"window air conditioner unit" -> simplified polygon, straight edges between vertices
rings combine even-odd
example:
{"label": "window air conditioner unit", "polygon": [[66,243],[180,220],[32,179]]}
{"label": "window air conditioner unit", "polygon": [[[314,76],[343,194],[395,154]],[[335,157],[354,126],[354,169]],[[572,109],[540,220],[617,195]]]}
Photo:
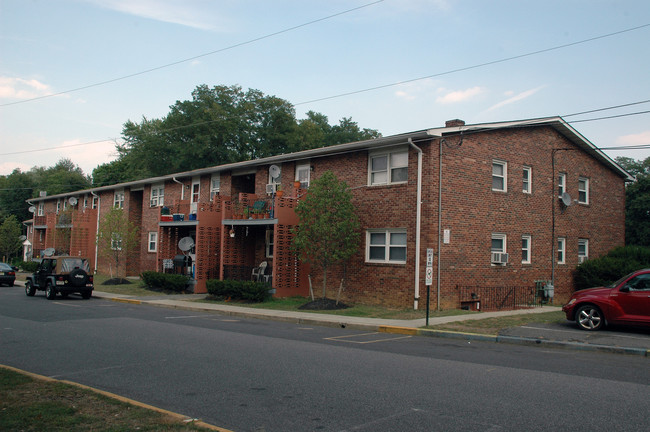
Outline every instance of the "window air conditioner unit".
{"label": "window air conditioner unit", "polygon": [[491,260],[492,264],[498,264],[505,265],[508,261],[509,255],[506,253],[492,252],[491,255]]}
{"label": "window air conditioner unit", "polygon": [[276,192],[277,190],[278,184],[274,183],[271,183],[266,185],[266,193],[268,194],[272,194]]}
{"label": "window air conditioner unit", "polygon": [[581,264],[588,259],[587,258],[586,256],[579,256],[578,259],[579,264]]}

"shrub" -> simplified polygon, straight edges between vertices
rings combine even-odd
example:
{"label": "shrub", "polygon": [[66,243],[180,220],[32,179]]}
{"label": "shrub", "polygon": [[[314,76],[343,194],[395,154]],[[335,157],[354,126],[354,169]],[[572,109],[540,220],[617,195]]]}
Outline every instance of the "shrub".
{"label": "shrub", "polygon": [[185,291],[189,281],[189,277],[183,275],[162,273],[150,271],[146,271],[141,274],[141,279],[149,289],[158,290],[165,290],[177,292],[181,292]]}
{"label": "shrub", "polygon": [[578,266],[574,274],[574,283],[577,290],[593,287],[609,285],[627,274],[639,269],[650,267],[650,248],[638,246],[619,247],[611,251],[604,257],[588,260]]}
{"label": "shrub", "polygon": [[34,261],[22,261],[17,264],[17,266],[26,272],[31,273],[35,272],[38,267],[39,263]]}
{"label": "shrub", "polygon": [[270,286],[264,283],[249,281],[223,280],[208,280],[206,284],[207,288],[209,294],[215,297],[224,299],[228,298],[253,302],[264,302],[272,296],[269,292]]}

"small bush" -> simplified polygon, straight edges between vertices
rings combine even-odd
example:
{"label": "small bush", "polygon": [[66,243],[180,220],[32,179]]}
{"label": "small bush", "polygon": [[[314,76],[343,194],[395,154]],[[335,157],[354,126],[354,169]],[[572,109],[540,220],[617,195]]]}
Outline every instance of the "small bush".
{"label": "small bush", "polygon": [[185,291],[189,281],[189,277],[183,275],[162,273],[150,271],[146,271],[141,274],[141,279],[149,289],[156,290],[164,290],[176,292],[183,292]]}
{"label": "small bush", "polygon": [[271,295],[269,292],[270,288],[267,284],[259,282],[247,281],[225,280],[208,280],[206,285],[209,294],[217,298],[224,299],[232,299],[253,302],[263,302],[270,299]]}
{"label": "small bush", "polygon": [[619,247],[611,251],[604,257],[588,260],[578,266],[574,274],[574,283],[577,290],[593,287],[609,285],[627,274],[640,269],[650,267],[650,248],[637,246]]}
{"label": "small bush", "polygon": [[31,273],[35,272],[39,264],[38,262],[30,261],[22,261],[17,264],[17,266],[26,272]]}

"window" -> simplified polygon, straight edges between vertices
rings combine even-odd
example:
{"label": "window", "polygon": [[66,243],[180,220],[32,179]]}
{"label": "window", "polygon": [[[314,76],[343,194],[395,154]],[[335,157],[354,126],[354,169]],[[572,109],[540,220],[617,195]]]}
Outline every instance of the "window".
{"label": "window", "polygon": [[408,181],[408,150],[402,150],[388,153],[370,155],[369,162],[369,181],[370,185],[382,185],[398,183],[404,183]]}
{"label": "window", "polygon": [[121,250],[122,248],[122,240],[120,234],[115,232],[111,234],[111,249],[114,250]]}
{"label": "window", "polygon": [[531,264],[531,244],[532,240],[530,235],[523,235],[522,238],[522,261],[521,259],[522,264]]}
{"label": "window", "polygon": [[61,203],[59,199],[57,199],[56,208],[56,213],[58,214],[60,211],[61,207]]}
{"label": "window", "polygon": [[309,187],[310,179],[310,173],[311,169],[309,164],[305,164],[301,165],[296,165],[296,175],[295,180],[301,182],[301,188],[305,189]]}
{"label": "window", "polygon": [[148,235],[148,252],[156,252],[157,250],[157,232],[149,232]]}
{"label": "window", "polygon": [[406,263],[406,259],[407,239],[406,230],[374,230],[367,231],[366,242],[366,261],[378,263],[391,263],[402,264]]}
{"label": "window", "polygon": [[560,264],[565,264],[566,244],[566,239],[561,237],[559,239],[558,237],[557,252],[557,263]]}
{"label": "window", "polygon": [[151,189],[150,202],[150,207],[156,207],[164,205],[164,187],[163,183],[158,185],[152,185]]}
{"label": "window", "polygon": [[583,263],[584,261],[588,259],[589,253],[588,243],[588,239],[579,239],[578,242],[578,259],[579,263]]}
{"label": "window", "polygon": [[532,192],[532,168],[524,165],[523,170],[523,193],[531,194]]}
{"label": "window", "polygon": [[273,258],[274,248],[274,233],[272,229],[268,229],[270,230],[266,230],[266,237],[265,241],[266,257],[269,258]]}
{"label": "window", "polygon": [[83,206],[84,209],[88,207],[88,198],[89,197],[85,196],[84,195]]}
{"label": "window", "polygon": [[589,204],[589,179],[582,177],[579,178],[578,187],[578,202],[582,204]]}
{"label": "window", "polygon": [[40,202],[38,206],[38,216],[44,216],[44,203],[42,202]]}
{"label": "window", "polygon": [[114,195],[114,208],[123,208],[124,206],[124,202],[125,198],[124,191],[116,191]]}
{"label": "window", "polygon": [[507,163],[503,161],[494,160],[492,164],[492,190],[494,191],[507,192]]}
{"label": "window", "polygon": [[506,234],[500,233],[492,233],[491,238],[491,265],[504,265],[508,262],[507,245],[507,239]]}
{"label": "window", "polygon": [[558,197],[562,197],[562,196],[566,191],[566,173],[560,173],[558,176]]}
{"label": "window", "polygon": [[92,205],[92,209],[96,209],[98,205],[98,197],[94,196],[93,197],[92,202],[91,207]]}
{"label": "window", "polygon": [[198,203],[200,198],[200,178],[195,178],[197,179],[193,179],[192,184],[191,203]]}
{"label": "window", "polygon": [[211,176],[210,191],[210,201],[214,201],[215,196],[219,195],[220,191],[220,174],[215,174]]}

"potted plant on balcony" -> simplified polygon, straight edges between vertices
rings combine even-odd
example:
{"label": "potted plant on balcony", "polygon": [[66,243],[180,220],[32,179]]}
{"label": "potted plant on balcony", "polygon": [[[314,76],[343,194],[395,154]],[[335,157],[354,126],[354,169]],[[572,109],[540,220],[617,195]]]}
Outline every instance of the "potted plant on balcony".
{"label": "potted plant on balcony", "polygon": [[281,185],[278,185],[277,188],[276,195],[278,198],[282,198],[284,194],[284,192],[281,187]]}

